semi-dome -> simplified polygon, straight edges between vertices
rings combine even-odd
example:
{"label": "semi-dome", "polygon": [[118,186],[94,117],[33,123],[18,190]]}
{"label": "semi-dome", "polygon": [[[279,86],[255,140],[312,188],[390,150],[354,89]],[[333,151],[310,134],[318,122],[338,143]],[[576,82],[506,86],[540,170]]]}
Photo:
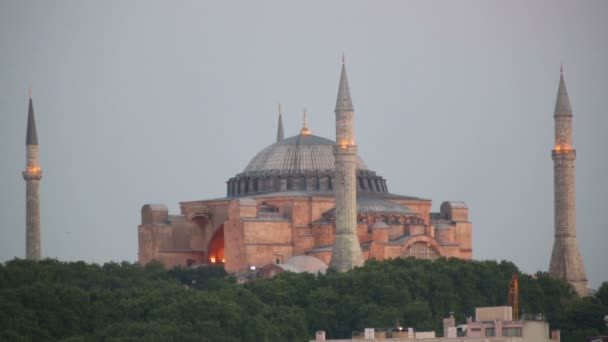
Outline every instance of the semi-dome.
{"label": "semi-dome", "polygon": [[[278,141],[265,148],[255,155],[242,172],[231,178],[227,182],[227,197],[238,197],[269,193],[293,191],[323,193],[332,193],[334,188],[335,160],[333,149],[335,141],[311,134],[305,125],[299,135],[280,140],[281,134],[277,135]],[[384,193],[388,192],[385,180],[369,169],[361,158],[357,156],[356,166],[357,186],[357,191],[362,193],[369,192],[377,192]]]}
{"label": "semi-dome", "polygon": [[[275,143],[265,148],[256,155],[249,163],[243,172],[244,174],[263,173],[284,173],[288,174],[292,173],[319,172],[332,172],[335,168],[335,160],[333,152],[334,141],[318,136],[310,134],[306,135],[300,134]],[[359,156],[357,156],[357,170],[368,170],[367,166]]]}

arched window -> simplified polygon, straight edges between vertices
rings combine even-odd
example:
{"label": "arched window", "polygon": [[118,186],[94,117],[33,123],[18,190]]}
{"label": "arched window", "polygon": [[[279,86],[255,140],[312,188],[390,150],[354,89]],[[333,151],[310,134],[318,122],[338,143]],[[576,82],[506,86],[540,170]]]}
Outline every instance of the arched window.
{"label": "arched window", "polygon": [[414,257],[420,259],[427,259],[434,260],[440,256],[434,248],[429,244],[425,242],[415,242],[406,249],[403,255],[405,257],[410,257],[408,256]]}

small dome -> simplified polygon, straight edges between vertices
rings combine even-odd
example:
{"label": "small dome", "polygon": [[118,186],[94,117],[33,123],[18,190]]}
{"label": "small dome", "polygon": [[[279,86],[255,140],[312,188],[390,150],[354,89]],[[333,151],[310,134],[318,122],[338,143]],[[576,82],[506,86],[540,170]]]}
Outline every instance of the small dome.
{"label": "small dome", "polygon": [[306,272],[314,274],[318,273],[325,274],[328,267],[324,262],[317,258],[312,256],[304,255],[298,255],[293,257],[283,264],[279,264],[279,266],[287,266],[283,269],[293,271],[298,270],[294,272]]}
{"label": "small dome", "polygon": [[382,221],[377,221],[372,225],[372,229],[387,229],[390,227],[387,224]]}
{"label": "small dome", "polygon": [[[333,152],[334,141],[325,138],[310,134],[300,134],[275,143],[267,147],[261,151],[252,159],[242,173],[248,174],[267,173],[279,173],[283,174],[313,172],[333,172],[335,168],[335,160]],[[358,155],[357,160],[357,170],[369,170],[362,159]]]}

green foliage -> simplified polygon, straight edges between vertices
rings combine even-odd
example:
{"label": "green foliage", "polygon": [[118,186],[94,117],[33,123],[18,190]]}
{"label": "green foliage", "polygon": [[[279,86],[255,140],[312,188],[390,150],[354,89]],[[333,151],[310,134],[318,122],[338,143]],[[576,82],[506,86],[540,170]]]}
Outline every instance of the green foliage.
{"label": "green foliage", "polygon": [[[77,262],[67,263],[49,259],[36,262],[15,259],[0,266],[0,340],[21,341],[43,340],[78,341],[305,341],[313,337],[316,330],[325,330],[328,338],[349,338],[354,331],[369,327],[394,327],[398,321],[401,326],[441,332],[441,318],[452,311],[460,323],[473,314],[476,306],[506,305],[508,286],[512,272],[520,273],[511,262],[480,261],[465,261],[456,259],[420,260],[406,258],[381,261],[371,260],[363,267],[344,273],[329,272],[325,275],[282,273],[271,279],[259,279],[240,285],[220,267],[178,268],[166,270],[158,262],[143,266],[125,262],[100,265]],[[603,318],[608,312],[608,282],[604,282],[594,297],[579,298],[569,286],[542,272],[532,276],[520,274],[520,308],[527,313],[544,313],[554,328],[562,329],[562,341],[578,341],[589,335],[606,333]]]}

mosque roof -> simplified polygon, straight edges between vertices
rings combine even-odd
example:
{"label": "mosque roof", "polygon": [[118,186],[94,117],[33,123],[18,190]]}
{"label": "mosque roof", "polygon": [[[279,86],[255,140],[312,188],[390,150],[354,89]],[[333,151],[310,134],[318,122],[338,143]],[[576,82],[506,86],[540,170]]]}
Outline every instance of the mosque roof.
{"label": "mosque roof", "polygon": [[[249,163],[242,173],[247,174],[257,174],[262,173],[275,174],[279,173],[282,174],[313,173],[324,172],[333,173],[335,169],[335,160],[333,152],[334,141],[318,136],[310,134],[300,134],[281,140],[261,150]],[[357,170],[369,170],[362,159],[358,156],[357,159]]]}

